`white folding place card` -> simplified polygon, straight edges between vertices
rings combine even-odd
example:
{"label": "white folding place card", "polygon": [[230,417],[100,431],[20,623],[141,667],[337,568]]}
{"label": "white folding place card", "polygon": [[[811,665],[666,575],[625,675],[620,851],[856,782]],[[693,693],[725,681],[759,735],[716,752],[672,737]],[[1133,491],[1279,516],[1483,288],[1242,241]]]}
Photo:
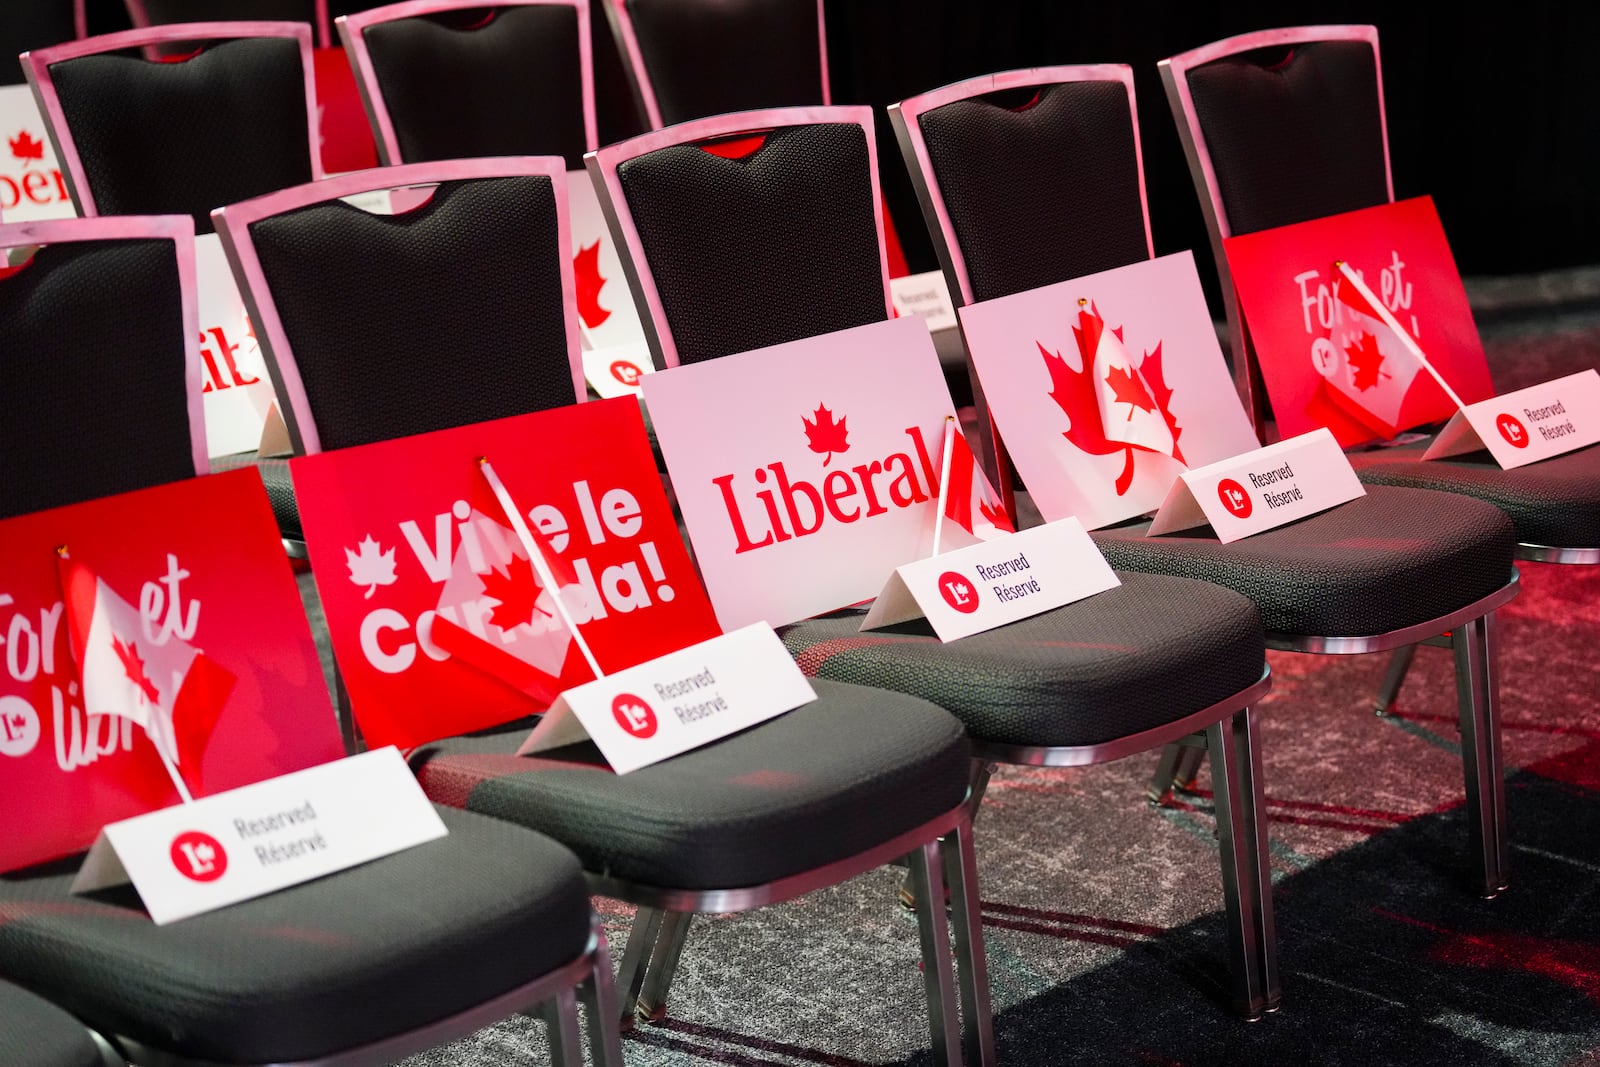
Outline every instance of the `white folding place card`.
{"label": "white folding place card", "polygon": [[1600,442],[1600,372],[1592,369],[1462,407],[1446,425],[1422,458],[1438,459],[1486,449],[1503,469],[1512,469]]}
{"label": "white folding place card", "polygon": [[1077,519],[1068,518],[900,566],[896,570],[861,625],[863,631],[925,616],[943,643],[982,632],[1059,607],[1121,585],[1119,580]]}
{"label": "white folding place card", "polygon": [[447,831],[396,748],[386,747],[104,826],[71,886],[72,893],[83,893],[132,881],[154,923],[163,925],[296,885],[445,836]]}
{"label": "white folding place card", "polygon": [[815,692],[771,627],[759,622],[564,691],[517,753],[523,756],[591,738],[616,773],[623,774],[714,741],[815,700]]}
{"label": "white folding place card", "polygon": [[915,315],[923,318],[930,331],[956,328],[958,321],[945,278],[941,271],[933,271],[890,279],[891,297],[896,313],[901,316]]}
{"label": "white folding place card", "polygon": [[638,341],[605,346],[601,348],[586,348],[582,355],[585,376],[589,384],[601,398],[610,398],[641,394],[640,379],[655,369],[646,342]]}
{"label": "white folding place card", "polygon": [[1366,494],[1334,436],[1323,427],[1303,435],[1182,473],[1173,485],[1148,531],[1153,535],[1175,532],[1210,523],[1224,544],[1286,524]]}

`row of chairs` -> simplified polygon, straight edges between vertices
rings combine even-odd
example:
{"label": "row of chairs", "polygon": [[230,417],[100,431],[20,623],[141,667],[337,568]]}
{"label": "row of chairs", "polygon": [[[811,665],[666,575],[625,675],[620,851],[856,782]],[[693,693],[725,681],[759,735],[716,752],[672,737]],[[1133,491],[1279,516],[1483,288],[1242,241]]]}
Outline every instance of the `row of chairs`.
{"label": "row of chairs", "polygon": [[[1228,791],[1237,804],[1223,815],[1225,883],[1233,882],[1234,948],[1243,980],[1236,990],[1247,1013],[1275,1004],[1270,907],[1252,801],[1259,788],[1251,773],[1258,762],[1246,709],[1262,689],[1259,644],[1247,638],[1257,612],[1281,624],[1267,626],[1283,647],[1355,652],[1399,645],[1449,629],[1464,667],[1463,718],[1469,753],[1468,784],[1486,891],[1503,884],[1504,841],[1489,656],[1493,606],[1509,596],[1509,528],[1500,512],[1446,496],[1409,497],[1382,514],[1345,511],[1342,529],[1336,522],[1255,548],[1263,555],[1196,545],[1208,578],[1239,587],[1240,596],[1194,581],[1124,576],[1133,593],[1054,614],[1032,634],[1053,642],[1122,633],[1137,652],[1098,676],[1059,653],[1044,658],[1052,672],[1047,691],[1019,694],[1018,667],[1039,667],[1039,655],[1018,657],[1030,634],[941,648],[930,640],[904,640],[885,650],[854,650],[825,658],[806,653],[854,628],[852,622],[826,619],[800,625],[786,635],[797,652],[820,671],[926,694],[962,719],[982,758],[974,765],[974,808],[990,762],[1085,762],[1147,748],[1208,728],[1213,761],[1239,759]],[[862,302],[857,284],[832,280],[842,275],[883,286],[883,250],[878,238],[870,114],[831,110],[735,117],[600,151],[591,159],[628,249],[639,293],[656,292],[648,316],[662,363],[688,362],[887,317],[886,299]],[[729,177],[730,170],[688,147],[753,131],[767,132],[760,154],[776,161],[760,178],[783,188],[780,210],[802,218],[829,219],[829,239],[823,247],[776,240],[773,208]],[[1305,589],[1338,544],[1419,505],[1433,515],[1426,531],[1437,551],[1426,572],[1398,571],[1404,561],[1346,555],[1347,571]],[[748,304],[717,304],[734,282],[724,254],[735,244],[744,251],[743,268],[756,273],[779,264],[818,287],[801,314],[785,321],[782,308],[751,317]],[[302,377],[320,349],[327,360],[348,356],[349,344],[338,345],[332,319],[321,339],[290,330],[264,339],[280,372],[291,365]],[[417,351],[415,367],[442,380],[457,376],[482,381],[482,365],[454,372],[438,363],[439,352],[462,347],[458,335],[452,347]],[[446,169],[372,176],[372,184],[428,180],[465,183],[468,175]],[[1040,81],[1040,103],[1019,112],[994,105],[996,113],[1050,116],[1072,95],[1045,109],[1046,87],[1096,81],[1069,77]],[[663,990],[687,924],[655,938],[667,948],[657,972]],[[685,258],[685,228],[703,235],[709,223],[727,246],[694,249],[697,260]],[[1119,76],[1128,103],[1086,110],[1132,126],[1131,86]],[[1126,708],[1133,723],[1108,741],[1104,736],[1108,707]],[[1176,550],[1148,570],[1197,566]],[[283,246],[300,253],[308,232],[334,228],[307,221],[307,228]],[[1228,672],[1219,670],[1215,640],[1229,632]],[[308,395],[305,412],[316,427],[346,421],[320,415]],[[1197,695],[1201,680],[1227,690],[1208,704]],[[457,407],[440,414],[443,426],[475,419]],[[1455,544],[1439,534],[1452,515],[1460,520]],[[1061,245],[1083,244],[1078,225],[1068,224]],[[1398,575],[1407,593],[1431,598],[1421,605],[1394,594]],[[1154,554],[1160,542],[1133,534],[1127,539]],[[1047,733],[1093,726],[1102,736]],[[277,206],[298,214],[308,207],[288,197]],[[397,366],[406,344],[383,353]],[[1386,562],[1391,569],[1371,579],[1373,562]],[[1047,127],[1037,136],[1048,145],[1059,137]],[[1293,613],[1322,612],[1309,626]],[[854,214],[841,221],[840,204],[854,204]],[[706,332],[731,319],[740,329]],[[1144,245],[1131,259],[1149,256],[1147,221]],[[1109,556],[1118,533],[1101,540]],[[269,220],[262,212],[240,230]],[[361,222],[334,209],[341,222]],[[1079,162],[1056,177],[1084,170]],[[274,299],[279,313],[292,302]],[[1012,146],[1008,159],[1028,152]],[[318,190],[325,201],[334,185]]]}

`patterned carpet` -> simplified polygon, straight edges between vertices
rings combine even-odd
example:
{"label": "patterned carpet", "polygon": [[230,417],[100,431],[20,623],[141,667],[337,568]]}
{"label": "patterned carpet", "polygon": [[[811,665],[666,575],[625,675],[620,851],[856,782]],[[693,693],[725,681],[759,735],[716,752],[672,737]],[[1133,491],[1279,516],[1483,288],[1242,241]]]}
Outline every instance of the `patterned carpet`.
{"label": "patterned carpet", "polygon": [[[1208,776],[1171,808],[1151,809],[1142,798],[1152,756],[1077,770],[1000,769],[979,820],[977,851],[1001,1062],[1032,1067],[1073,1064],[1600,1064],[1600,715],[1593,654],[1600,645],[1600,569],[1525,564],[1523,594],[1502,612],[1501,689],[1512,833],[1512,890],[1489,902],[1466,891],[1466,841],[1451,658],[1444,650],[1422,649],[1395,716],[1376,718],[1370,702],[1387,659],[1273,654],[1274,689],[1262,706],[1264,763],[1284,997],[1283,1010],[1255,1024],[1239,1023],[1220,1006],[1223,953],[1220,888]],[[914,919],[895,902],[898,871],[882,870],[801,900],[744,915],[697,919],[672,994],[670,1020],[627,1036],[627,1063],[641,1067],[850,1067],[930,1063]],[[1600,363],[1600,320],[1590,308],[1528,326],[1526,291],[1474,290],[1492,310],[1484,330],[1498,387],[1506,390]],[[409,1066],[547,1062],[541,1026],[519,1018],[405,1062]],[[630,911],[598,900],[619,955]]]}

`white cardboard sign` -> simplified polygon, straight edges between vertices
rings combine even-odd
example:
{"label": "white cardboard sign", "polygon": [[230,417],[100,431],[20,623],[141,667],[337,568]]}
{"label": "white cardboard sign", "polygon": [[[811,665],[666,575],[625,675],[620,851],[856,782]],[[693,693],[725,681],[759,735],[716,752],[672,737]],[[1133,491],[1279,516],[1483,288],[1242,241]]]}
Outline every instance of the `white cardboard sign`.
{"label": "white cardboard sign", "polygon": [[1181,474],[1168,494],[1148,531],[1152,535],[1174,532],[1210,523],[1224,544],[1289,523],[1366,494],[1333,434],[1323,427],[1317,430]]}
{"label": "white cardboard sign", "polygon": [[585,378],[596,393],[603,398],[641,395],[640,379],[655,369],[647,345],[643,340],[612,345],[601,348],[586,348],[582,353]]}
{"label": "white cardboard sign", "polygon": [[1512,469],[1582,448],[1600,441],[1600,372],[1591,369],[1460,408],[1439,434],[1422,458],[1437,459],[1487,449],[1502,469]]}
{"label": "white cardboard sign", "polygon": [[447,831],[396,748],[387,747],[104,826],[70,888],[78,894],[132,881],[155,925],[164,925],[318,878],[445,836]]}
{"label": "white cardboard sign", "polygon": [[76,214],[64,178],[30,88],[20,84],[0,87],[0,216],[8,223],[72,217]]}
{"label": "white cardboard sign", "polygon": [[891,298],[896,311],[901,317],[915,315],[922,318],[930,331],[950,329],[958,325],[955,309],[942,271],[933,271],[890,279]]}
{"label": "white cardboard sign", "polygon": [[860,626],[863,631],[925,616],[942,642],[948,642],[1041,613],[1121,585],[1117,577],[1077,519],[1068,518],[898,567]]}
{"label": "white cardboard sign", "polygon": [[199,339],[204,385],[203,407],[208,453],[212,458],[258,450],[275,395],[260,348],[217,234],[197,235],[195,245],[200,335]]}
{"label": "white cardboard sign", "polygon": [[523,756],[591,738],[616,773],[624,774],[719,739],[815,700],[816,694],[772,628],[760,622],[564,691],[517,753]]}

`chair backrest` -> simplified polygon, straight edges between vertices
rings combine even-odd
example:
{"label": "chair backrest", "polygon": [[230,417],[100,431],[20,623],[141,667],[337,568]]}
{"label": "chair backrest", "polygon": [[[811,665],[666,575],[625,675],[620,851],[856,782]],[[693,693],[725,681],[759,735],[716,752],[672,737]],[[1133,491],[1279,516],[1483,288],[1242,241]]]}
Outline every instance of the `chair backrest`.
{"label": "chair backrest", "polygon": [[608,21],[631,73],[640,108],[653,129],[734,111],[831,104],[823,0],[605,0]]}
{"label": "chair backrest", "polygon": [[223,14],[231,20],[260,21],[288,21],[305,22],[314,28],[317,47],[330,47],[331,41],[327,0],[229,0],[224,6],[213,0],[124,0],[129,16],[135,28],[212,20]]}
{"label": "chair backrest", "polygon": [[782,109],[726,115],[670,127],[589,154],[587,161],[644,322],[656,366],[671,367],[880,321],[892,316],[872,113],[868,106]]}
{"label": "chair backrest", "polygon": [[0,250],[36,251],[18,266],[0,270],[0,454],[6,457],[7,473],[0,481],[0,518],[188,478],[209,471],[201,403],[203,383],[198,339],[193,222],[185,216],[51,220],[0,225]]}
{"label": "chair backrest", "polygon": [[[186,23],[105,35],[23,54],[22,62],[37,99],[74,202],[81,216],[189,213],[201,233],[210,232],[212,208],[322,177],[309,25],[295,23]],[[145,58],[162,45],[177,41],[203,42],[193,56],[180,62]]]}
{"label": "chair backrest", "polygon": [[[571,404],[585,397],[562,159],[512,157],[404,165],[343,175],[217,210],[217,228],[261,343],[296,454],[307,454]],[[396,214],[377,214],[340,199],[397,189]]]}
{"label": "chair backrest", "polygon": [[484,156],[562,155],[573,170],[580,168],[583,154],[597,146],[588,0],[503,0],[487,4],[472,0],[410,0],[339,19],[337,25],[357,78],[383,163],[392,164]]}
{"label": "chair backrest", "polygon": [[1125,65],[1053,67],[996,74],[957,83],[891,106],[890,117],[954,298],[960,303],[991,299],[1150,258],[1152,253],[1132,71]]}
{"label": "chair backrest", "polygon": [[86,0],[12,0],[5,5],[4,14],[0,19],[0,57],[6,57],[0,64],[0,86],[21,84],[25,81],[21,68],[8,59],[27,50],[56,44],[87,36]]}

